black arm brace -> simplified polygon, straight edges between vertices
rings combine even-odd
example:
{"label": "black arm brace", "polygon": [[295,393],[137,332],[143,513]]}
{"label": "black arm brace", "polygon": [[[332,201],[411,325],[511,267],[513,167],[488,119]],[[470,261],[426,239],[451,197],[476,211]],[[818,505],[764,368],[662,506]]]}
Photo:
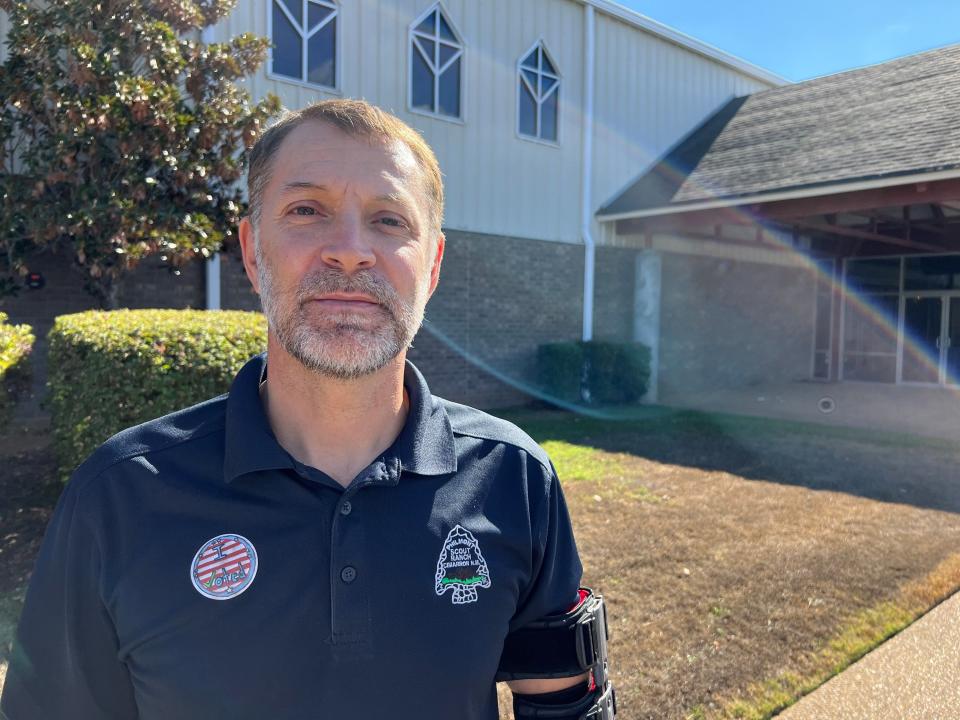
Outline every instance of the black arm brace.
{"label": "black arm brace", "polygon": [[590,670],[590,692],[580,701],[563,705],[550,705],[535,703],[530,698],[535,696],[514,694],[514,713],[517,718],[549,718],[553,720],[612,720],[615,716],[615,695],[609,681],[607,649],[608,633],[603,596],[596,595],[588,588],[580,588],[580,604],[566,613],[547,616],[507,635],[495,680],[499,681],[534,678],[549,678],[570,677]]}

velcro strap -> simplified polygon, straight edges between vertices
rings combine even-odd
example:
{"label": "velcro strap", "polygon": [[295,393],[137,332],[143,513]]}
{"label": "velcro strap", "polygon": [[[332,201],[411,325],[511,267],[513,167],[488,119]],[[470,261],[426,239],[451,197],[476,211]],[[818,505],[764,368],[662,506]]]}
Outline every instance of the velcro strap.
{"label": "velcro strap", "polygon": [[583,600],[576,608],[564,614],[546,617],[517,630],[507,636],[496,676],[496,681],[531,678],[569,677],[593,668],[595,684],[603,689],[606,679],[606,623],[602,598],[585,587],[586,595],[580,593]]}

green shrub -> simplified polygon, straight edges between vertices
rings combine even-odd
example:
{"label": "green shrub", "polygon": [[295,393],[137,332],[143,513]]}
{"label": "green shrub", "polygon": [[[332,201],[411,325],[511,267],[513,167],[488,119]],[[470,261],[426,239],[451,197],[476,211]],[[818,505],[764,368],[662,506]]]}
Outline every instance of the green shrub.
{"label": "green shrub", "polygon": [[7,325],[8,317],[6,313],[0,312],[0,430],[4,429],[9,423],[16,401],[29,384],[31,373],[29,358],[35,338],[29,325]]}
{"label": "green shrub", "polygon": [[537,353],[538,380],[543,388],[549,393],[560,399],[572,402],[580,402],[581,375],[583,364],[583,349],[580,343],[570,342],[540,344]]}
{"label": "green shrub", "polygon": [[650,376],[650,348],[640,343],[622,343],[602,341],[576,341],[540,345],[536,356],[540,384],[549,392],[560,399],[570,402],[581,402],[581,386],[588,391],[590,404],[619,404],[636,403],[647,392]]}
{"label": "green shrub", "polygon": [[620,343],[597,341],[584,342],[584,353],[587,364],[587,385],[592,403],[601,404],[617,404],[636,403],[645,393],[649,384],[650,370],[650,348],[640,343]]}
{"label": "green shrub", "polygon": [[49,401],[52,414],[53,443],[63,479],[98,446],[118,431],[227,392],[235,374],[249,358],[267,349],[266,319],[261,313],[233,311],[170,310],[121,310],[113,311],[91,311],[57,317],[49,336]]}

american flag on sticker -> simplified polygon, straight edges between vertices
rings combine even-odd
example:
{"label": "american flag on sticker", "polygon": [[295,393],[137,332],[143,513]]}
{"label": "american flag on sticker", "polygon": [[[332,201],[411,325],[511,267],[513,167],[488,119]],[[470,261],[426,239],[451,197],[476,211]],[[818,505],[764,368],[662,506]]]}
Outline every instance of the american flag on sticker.
{"label": "american flag on sticker", "polygon": [[202,596],[217,600],[225,600],[238,596],[250,586],[256,574],[257,568],[257,555],[253,544],[246,538],[233,534],[221,534],[207,541],[197,552],[191,565],[191,579],[194,587]]}

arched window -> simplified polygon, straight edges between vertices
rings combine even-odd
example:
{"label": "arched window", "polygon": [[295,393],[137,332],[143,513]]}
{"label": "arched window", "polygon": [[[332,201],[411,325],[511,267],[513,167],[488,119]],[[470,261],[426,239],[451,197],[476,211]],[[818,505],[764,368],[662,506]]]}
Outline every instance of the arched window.
{"label": "arched window", "polygon": [[273,44],[270,70],[274,75],[332,89],[336,88],[336,60],[337,30],[339,10],[337,3],[332,0],[271,0],[270,34]]}
{"label": "arched window", "polygon": [[438,2],[410,25],[410,67],[410,109],[444,117],[460,118],[462,101],[463,58],[464,50],[461,37]]}
{"label": "arched window", "polygon": [[558,118],[558,106],[560,78],[555,65],[550,58],[541,40],[518,61],[518,132],[522,136],[553,142],[557,142]]}

